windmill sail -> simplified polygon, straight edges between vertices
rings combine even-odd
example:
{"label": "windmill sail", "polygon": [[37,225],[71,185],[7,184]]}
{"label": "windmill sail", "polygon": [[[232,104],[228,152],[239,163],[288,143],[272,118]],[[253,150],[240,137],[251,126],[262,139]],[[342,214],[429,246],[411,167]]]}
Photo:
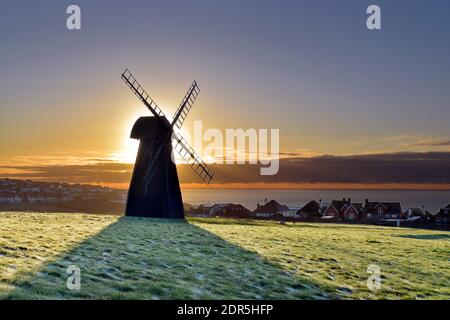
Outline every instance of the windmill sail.
{"label": "windmill sail", "polygon": [[195,80],[183,99],[178,109],[175,114],[174,118],[173,125],[177,126],[178,129],[180,129],[184,122],[197,97],[200,91],[200,90]]}
{"label": "windmill sail", "polygon": [[127,68],[121,75],[122,80],[126,83],[135,94],[149,109],[155,116],[159,117],[163,117],[165,116],[163,112],[151,98]]}
{"label": "windmill sail", "polygon": [[[126,83],[138,98],[145,104],[155,117],[159,118],[161,123],[165,126],[170,129],[167,134],[162,143],[154,154],[154,159],[149,164],[147,170],[142,170],[137,176],[149,181],[151,180],[155,172],[156,164],[164,149],[165,143],[168,142],[173,131],[173,127],[181,128],[200,91],[196,81],[194,81],[181,103],[173,119],[172,123],[168,123],[164,113],[150,97],[147,93],[127,68],[121,75],[122,80]],[[209,184],[214,175],[198,154],[194,150],[181,135],[174,133],[174,138],[172,142],[172,146],[205,183]]]}
{"label": "windmill sail", "polygon": [[173,148],[177,151],[184,160],[197,174],[206,184],[209,184],[212,179],[214,175],[213,173],[201,158],[187,142],[182,136],[178,135],[174,135],[174,139],[172,141]]}

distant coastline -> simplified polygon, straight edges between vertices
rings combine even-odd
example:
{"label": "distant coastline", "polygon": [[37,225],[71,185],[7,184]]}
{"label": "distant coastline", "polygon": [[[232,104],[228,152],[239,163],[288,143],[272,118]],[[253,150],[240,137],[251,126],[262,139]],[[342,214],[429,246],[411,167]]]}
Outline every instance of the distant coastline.
{"label": "distant coastline", "polygon": [[183,189],[232,189],[241,190],[239,189],[250,190],[372,190],[395,191],[450,191],[450,184],[417,183],[411,184],[397,184],[393,183],[375,184],[349,183],[228,183],[224,184],[218,183],[212,183],[206,188],[204,184],[196,183],[182,183],[181,185]]}
{"label": "distant coastline", "polygon": [[[267,184],[267,188],[203,188],[187,188],[182,185],[183,197],[184,202],[196,205],[204,203],[221,203],[228,202],[239,203],[252,210],[256,209],[256,204],[261,202],[265,198],[273,198],[292,208],[298,208],[311,200],[321,200],[329,202],[334,199],[340,199],[344,197],[350,197],[357,201],[363,201],[367,198],[382,201],[399,201],[403,207],[425,207],[433,212],[450,203],[450,190],[428,189],[423,190],[409,189],[323,189],[316,188],[304,189],[287,189],[271,188]],[[79,198],[79,204],[74,206],[74,210],[86,208],[83,204],[93,199],[97,199],[98,207],[97,211],[103,207],[99,204],[112,202],[116,208],[111,209],[110,203],[104,208],[112,211],[117,214],[122,213],[128,190],[106,187],[101,185],[79,184],[72,184],[68,183],[12,179],[0,179],[0,195],[12,191],[5,181],[14,181],[22,185],[27,181],[30,185],[57,186],[75,188]],[[70,196],[73,191],[67,190]],[[15,190],[19,193],[24,190]],[[54,192],[50,190],[50,195]]]}

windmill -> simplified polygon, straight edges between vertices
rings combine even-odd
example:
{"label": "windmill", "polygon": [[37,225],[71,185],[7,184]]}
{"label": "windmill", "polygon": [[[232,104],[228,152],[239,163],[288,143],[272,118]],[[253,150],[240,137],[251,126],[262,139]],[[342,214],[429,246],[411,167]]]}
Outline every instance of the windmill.
{"label": "windmill", "polygon": [[131,134],[131,138],[140,140],[139,148],[128,193],[126,216],[156,217],[163,218],[184,218],[184,211],[177,171],[172,155],[173,148],[205,183],[209,184],[214,174],[182,136],[177,132],[182,126],[200,91],[195,80],[192,84],[174,115],[170,123],[164,113],[150,97],[127,68],[120,77],[151,112],[153,116],[139,118],[134,125]]}

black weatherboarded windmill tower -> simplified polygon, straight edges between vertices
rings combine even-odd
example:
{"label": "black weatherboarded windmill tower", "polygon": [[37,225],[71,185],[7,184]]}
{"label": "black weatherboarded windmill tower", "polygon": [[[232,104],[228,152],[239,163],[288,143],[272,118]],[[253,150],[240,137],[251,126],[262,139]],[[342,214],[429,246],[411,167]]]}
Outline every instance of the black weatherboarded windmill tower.
{"label": "black weatherboarded windmill tower", "polygon": [[151,112],[153,116],[139,118],[134,125],[131,134],[131,138],[140,140],[139,149],[128,194],[126,216],[170,218],[184,218],[183,204],[177,172],[172,152],[172,145],[184,160],[201,178],[208,185],[213,177],[212,172],[182,136],[174,131],[180,129],[200,91],[195,80],[181,103],[173,118],[172,122],[169,122],[165,115],[137,81],[127,68],[120,77]]}

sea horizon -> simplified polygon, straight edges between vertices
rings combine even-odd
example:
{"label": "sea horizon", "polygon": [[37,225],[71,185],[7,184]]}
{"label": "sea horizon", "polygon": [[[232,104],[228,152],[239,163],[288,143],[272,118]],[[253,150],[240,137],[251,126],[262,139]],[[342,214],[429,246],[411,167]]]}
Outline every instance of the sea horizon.
{"label": "sea horizon", "polygon": [[350,198],[354,202],[363,202],[367,199],[373,201],[400,202],[403,210],[413,207],[423,207],[435,214],[441,208],[447,206],[450,202],[450,190],[393,190],[387,189],[383,190],[365,189],[245,189],[203,189],[195,188],[193,189],[182,189],[183,201],[190,204],[197,205],[204,203],[239,203],[251,210],[255,209],[258,203],[263,205],[264,199],[275,200],[291,208],[300,208],[308,202],[312,200],[321,200],[325,203],[329,203],[333,200],[340,200],[344,198]]}

